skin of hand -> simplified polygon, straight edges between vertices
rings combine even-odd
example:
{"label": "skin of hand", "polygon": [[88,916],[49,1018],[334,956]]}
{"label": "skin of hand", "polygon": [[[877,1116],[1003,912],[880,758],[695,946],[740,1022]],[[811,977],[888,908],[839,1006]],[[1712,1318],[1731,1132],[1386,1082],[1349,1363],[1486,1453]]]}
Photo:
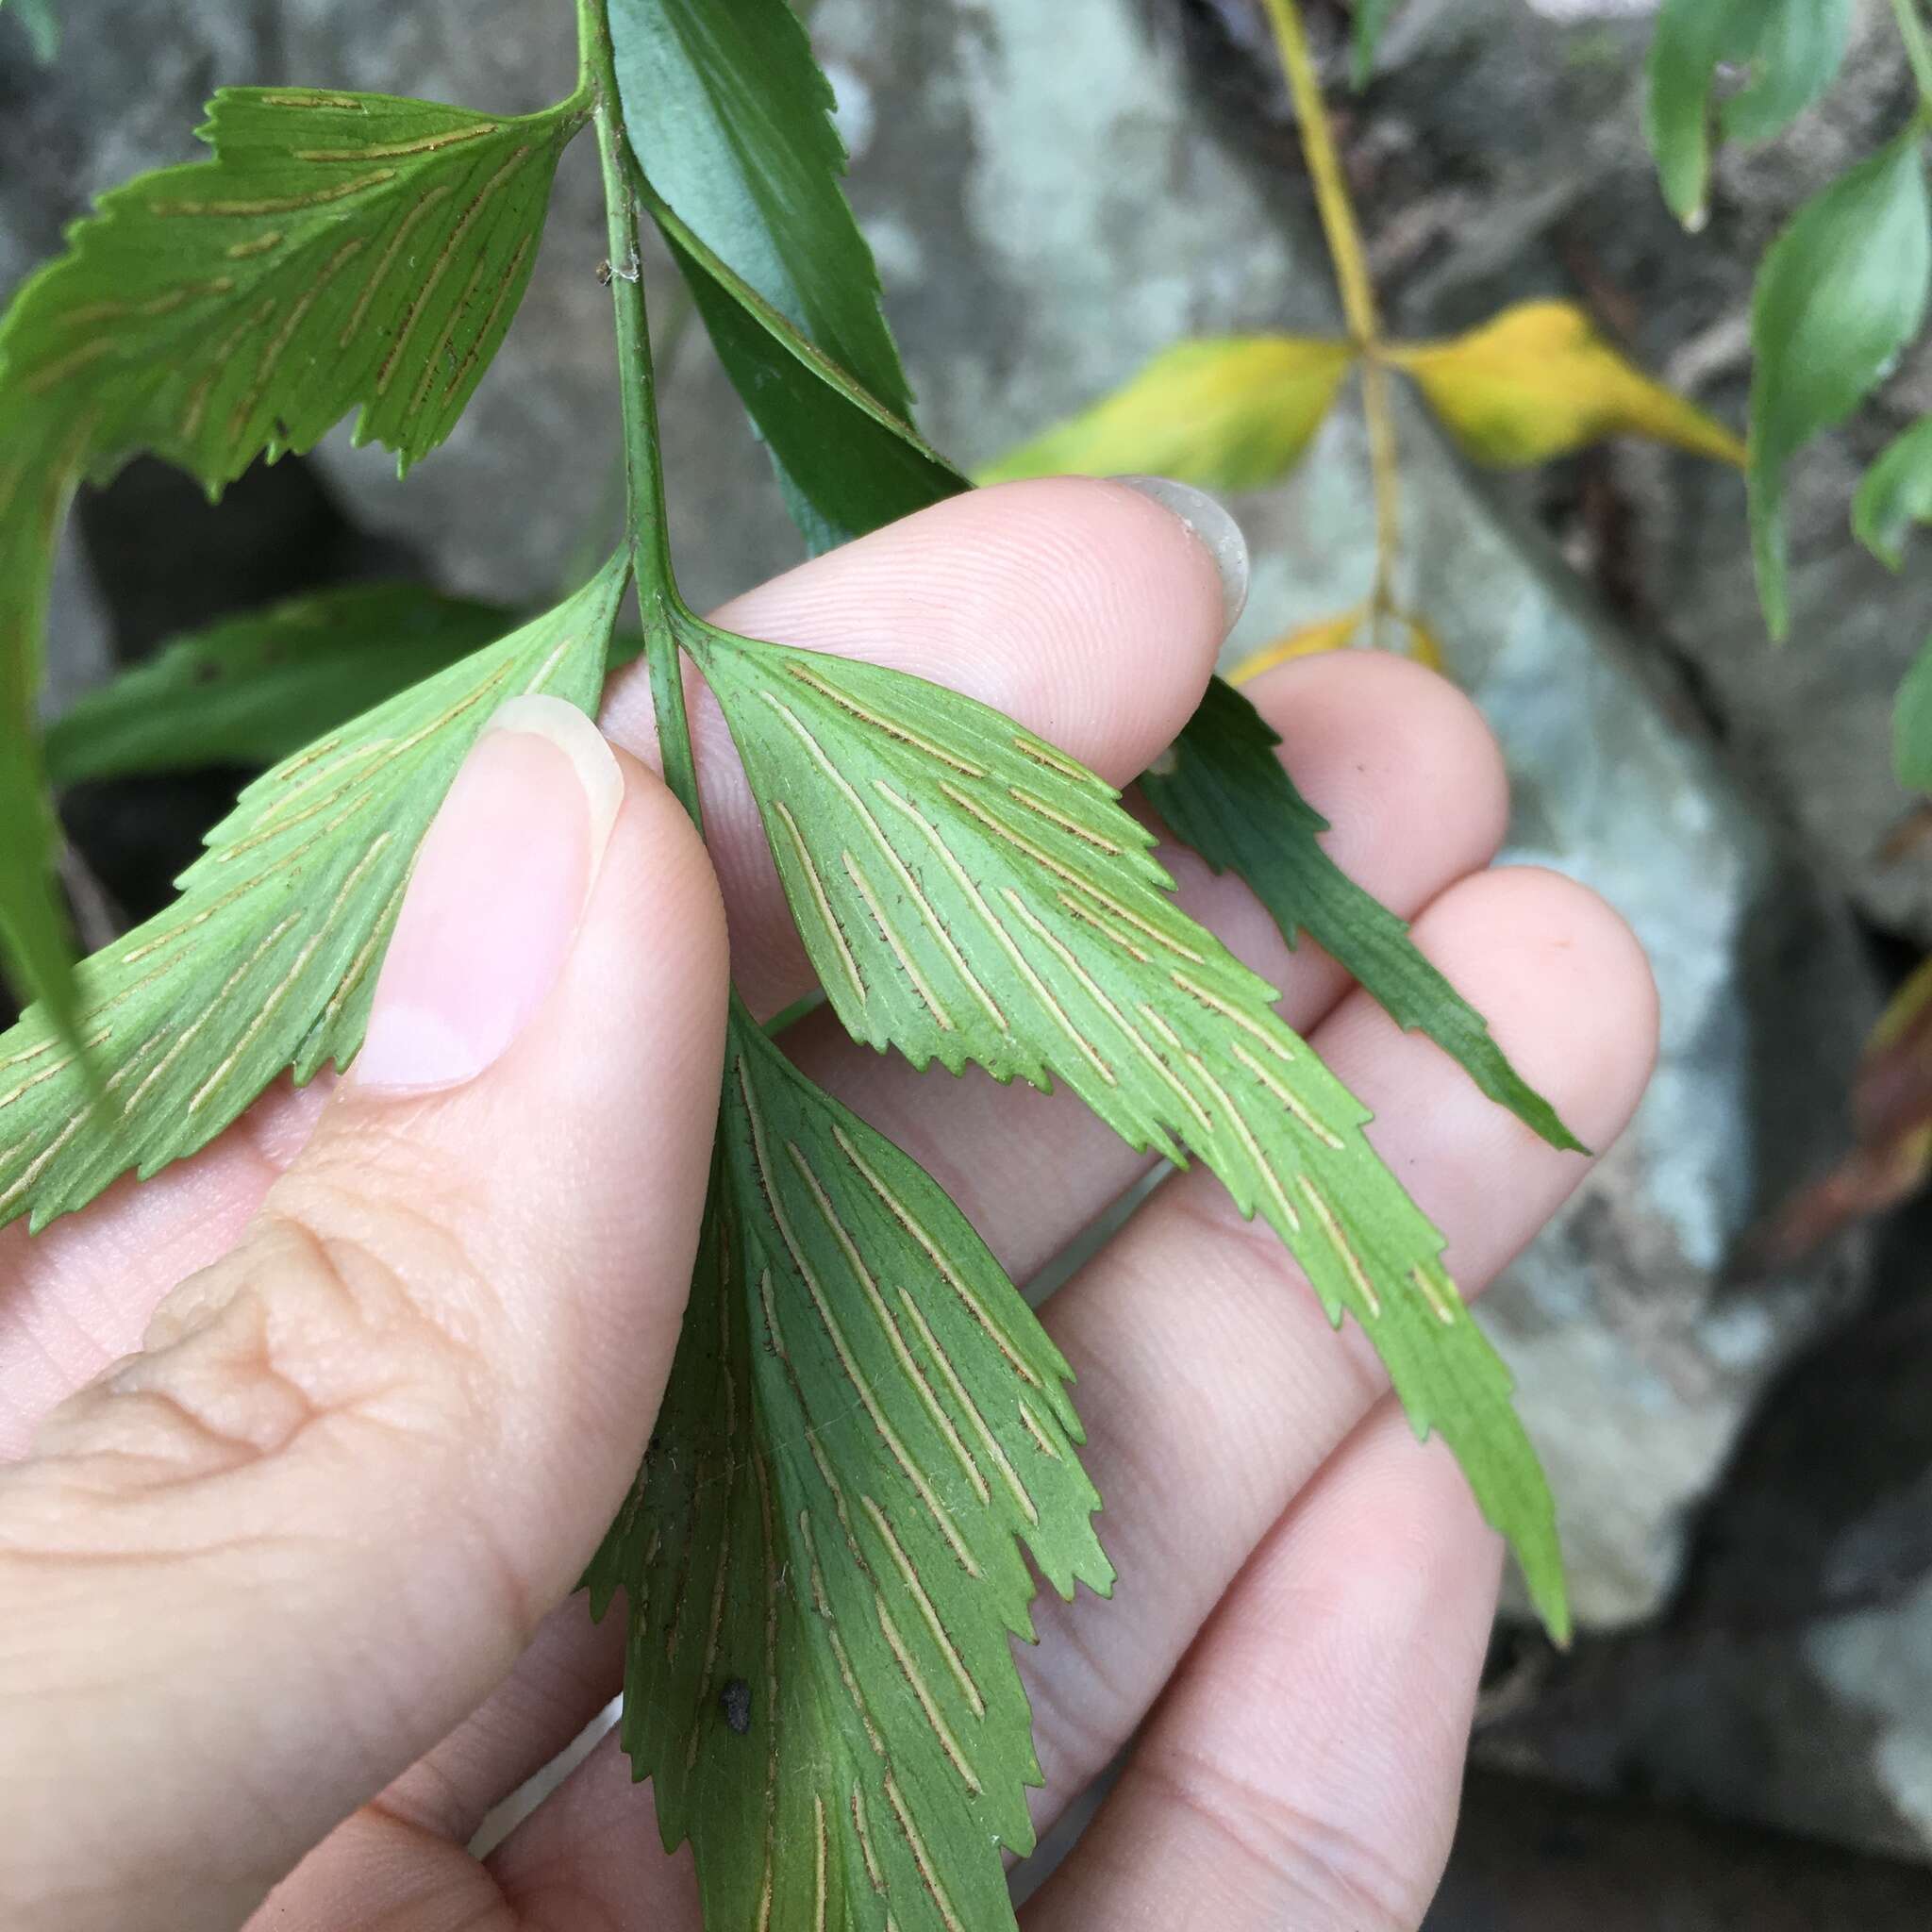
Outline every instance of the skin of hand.
{"label": "skin of hand", "polygon": [[[515,700],[476,744],[426,841],[381,978],[363,1056],[331,1091],[276,1090],[203,1154],[33,1237],[0,1231],[0,1914],[12,1931],[697,1932],[689,1851],[669,1856],[610,1737],[484,1859],[467,1848],[487,1811],[572,1740],[619,1687],[623,1618],[593,1626],[573,1587],[632,1476],[667,1374],[694,1253],[720,1073],[727,956],[754,1007],[773,1012],[810,984],[723,720],[693,687],[709,853],[658,779],[645,685],[614,685],[602,731],[556,700]],[[1359,1332],[1332,1333],[1284,1249],[1199,1170],[1166,1180],[1043,1310],[1074,1370],[1117,1596],[1040,1602],[1041,1644],[1022,1656],[1047,1783],[1034,1806],[1042,1829],[1134,1740],[1093,1824],[1022,1914],[1026,1932],[1136,1927],[1368,1932],[1418,1926],[1445,1858],[1501,1559],[1445,1450],[1416,1446]],[[1224,569],[1172,509],[1124,485],[1058,479],[975,491],[801,568],[718,613],[741,631],[898,665],[994,703],[1123,785],[1170,741],[1200,696],[1224,630]],[[1583,1140],[1601,1150],[1622,1130],[1648,1075],[1657,1023],[1649,971],[1624,924],[1584,888],[1543,872],[1489,870],[1506,823],[1501,760],[1469,702],[1407,661],[1357,653],[1291,664],[1250,688],[1346,868],[1397,911]],[[1284,992],[1282,1011],[1377,1115],[1376,1146],[1449,1239],[1449,1261],[1472,1293],[1507,1263],[1587,1173],[1482,1097],[1440,1049],[1401,1031],[1311,943],[1291,955],[1245,887],[1170,850],[1183,902]],[[808,1071],[925,1162],[1024,1280],[1147,1166],[1072,1099],[911,1070],[850,1043],[824,1013],[786,1036]]]}

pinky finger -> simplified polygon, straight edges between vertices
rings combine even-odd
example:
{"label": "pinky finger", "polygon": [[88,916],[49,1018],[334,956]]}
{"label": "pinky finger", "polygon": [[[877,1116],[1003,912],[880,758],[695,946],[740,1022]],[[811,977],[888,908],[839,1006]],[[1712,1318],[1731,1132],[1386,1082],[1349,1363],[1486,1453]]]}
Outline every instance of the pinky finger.
{"label": "pinky finger", "polygon": [[1023,1916],[1027,1932],[1092,1932],[1098,1927],[1241,1932],[1416,1932],[1439,1882],[1454,1829],[1474,1703],[1496,1596],[1501,1544],[1483,1524],[1454,1460],[1440,1442],[1419,1450],[1399,1410],[1387,1400],[1351,1436],[1258,1547],[1173,1679],[1097,1819]]}

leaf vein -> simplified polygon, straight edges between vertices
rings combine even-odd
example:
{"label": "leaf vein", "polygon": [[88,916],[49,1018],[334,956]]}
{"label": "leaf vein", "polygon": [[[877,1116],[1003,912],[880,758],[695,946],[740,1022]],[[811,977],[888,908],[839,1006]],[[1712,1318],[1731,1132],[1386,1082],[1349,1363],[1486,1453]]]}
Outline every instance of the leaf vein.
{"label": "leaf vein", "polygon": [[840,958],[855,1000],[862,1005],[867,997],[865,985],[844,931],[832,908],[822,878],[793,816],[784,801],[774,800],[772,807],[789,834],[797,862],[806,878],[823,927]]}
{"label": "leaf vein", "polygon": [[396,170],[383,168],[346,182],[291,196],[260,198],[253,200],[225,200],[148,204],[148,212],[158,217],[197,216],[230,218],[292,213],[336,202],[396,179]]}

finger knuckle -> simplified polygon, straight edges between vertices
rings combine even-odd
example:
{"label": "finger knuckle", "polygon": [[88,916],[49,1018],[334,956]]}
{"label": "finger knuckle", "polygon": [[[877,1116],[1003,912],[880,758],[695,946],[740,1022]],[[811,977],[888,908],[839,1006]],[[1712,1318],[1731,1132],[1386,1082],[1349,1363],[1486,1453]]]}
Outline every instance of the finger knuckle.
{"label": "finger knuckle", "polygon": [[1359,1823],[1303,1808],[1283,1794],[1248,1782],[1211,1757],[1181,1751],[1141,1768],[1162,1800],[1226,1851],[1236,1889],[1268,1905],[1267,1921],[1349,1927],[1349,1932],[1418,1932],[1433,1889],[1432,1876],[1408,1870],[1385,1855]]}
{"label": "finger knuckle", "polygon": [[264,1213],[233,1254],[181,1284],[158,1307],[141,1352],[121,1363],[52,1417],[36,1448],[42,1457],[111,1459],[117,1488],[153,1488],[286,1457],[316,1430],[406,1437],[414,1455],[475,1447],[493,1412],[486,1363],[475,1337],[440,1317],[447,1305],[474,1306],[474,1297],[423,1298],[413,1288],[425,1254],[443,1276],[469,1266],[454,1246],[412,1234],[408,1270],[391,1260],[392,1242],[375,1243],[351,1226],[274,1208]]}
{"label": "finger knuckle", "polygon": [[1018,1660],[1033,1717],[1035,1744],[1049,1789],[1073,1792],[1107,1764],[1145,1707],[1145,1691],[1125,1679],[1097,1638],[1084,1605],[1043,1596],[1034,1611],[1039,1648],[1023,1653]]}

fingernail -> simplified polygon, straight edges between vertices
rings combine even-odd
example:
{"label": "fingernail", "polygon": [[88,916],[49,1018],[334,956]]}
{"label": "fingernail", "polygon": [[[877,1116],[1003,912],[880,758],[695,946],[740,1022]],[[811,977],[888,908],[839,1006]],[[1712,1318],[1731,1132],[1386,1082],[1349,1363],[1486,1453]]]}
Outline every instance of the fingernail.
{"label": "fingernail", "polygon": [[502,705],[473,746],[423,841],[378,980],[366,1035],[351,1078],[359,1089],[392,1093],[431,1092],[462,1085],[493,1065],[518,1038],[555,986],[572,949],[625,789],[612,750],[593,723],[574,706],[552,696],[520,696]]}
{"label": "fingernail", "polygon": [[1147,497],[1175,516],[1207,550],[1213,561],[1222,585],[1225,628],[1231,630],[1244,608],[1249,588],[1250,567],[1247,542],[1232,513],[1215,498],[1192,486],[1170,478],[1142,475],[1123,475],[1110,479]]}

